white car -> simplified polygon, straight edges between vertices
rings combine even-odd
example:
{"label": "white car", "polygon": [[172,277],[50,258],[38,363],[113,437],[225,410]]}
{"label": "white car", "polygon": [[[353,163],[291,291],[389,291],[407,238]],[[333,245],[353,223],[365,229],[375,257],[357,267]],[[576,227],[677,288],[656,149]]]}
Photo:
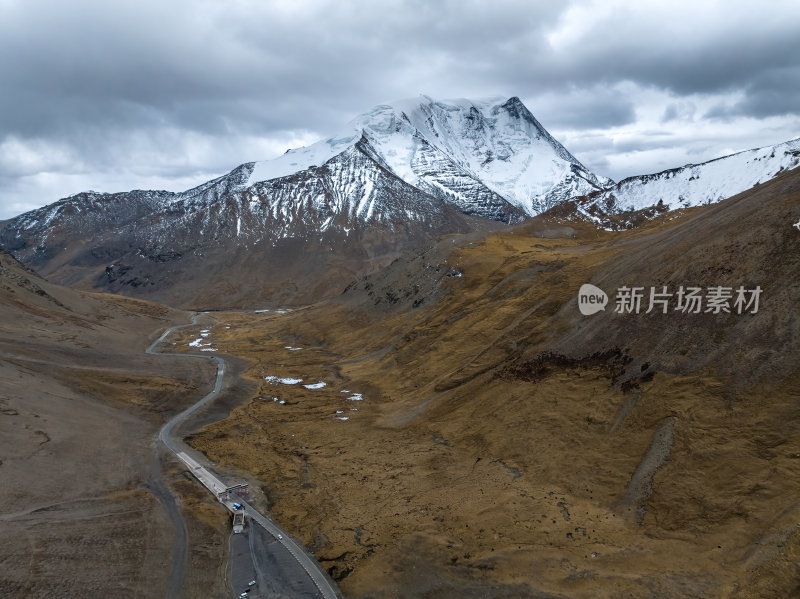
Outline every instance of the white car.
{"label": "white car", "polygon": [[277,536],[278,540],[282,540],[283,539],[283,535],[282,534],[278,534]]}

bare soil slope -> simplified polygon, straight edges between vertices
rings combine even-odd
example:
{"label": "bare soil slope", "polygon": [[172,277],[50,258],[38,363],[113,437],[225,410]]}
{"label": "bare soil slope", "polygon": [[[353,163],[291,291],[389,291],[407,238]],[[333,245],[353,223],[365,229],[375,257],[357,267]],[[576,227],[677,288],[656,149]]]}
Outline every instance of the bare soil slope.
{"label": "bare soil slope", "polygon": [[[4,597],[76,597],[81,596],[164,597],[169,582],[175,532],[162,503],[169,495],[161,482],[160,463],[155,458],[155,436],[161,423],[209,384],[214,370],[192,361],[145,356],[144,350],[160,328],[187,320],[186,315],[143,301],[80,293],[47,283],[0,249],[0,505],[0,594]],[[207,547],[217,533],[214,524],[189,519],[189,536],[196,545],[185,570],[206,590],[215,589],[222,557]],[[181,470],[164,464],[170,486],[186,491]],[[185,509],[200,505],[205,498],[188,493],[183,503]]]}

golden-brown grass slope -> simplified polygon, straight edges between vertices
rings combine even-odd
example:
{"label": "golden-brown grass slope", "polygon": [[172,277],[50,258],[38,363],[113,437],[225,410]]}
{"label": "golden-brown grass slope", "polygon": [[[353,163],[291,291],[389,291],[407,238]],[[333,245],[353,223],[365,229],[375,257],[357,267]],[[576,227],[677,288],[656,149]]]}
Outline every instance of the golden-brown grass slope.
{"label": "golden-brown grass slope", "polygon": [[[287,314],[231,314],[212,333],[219,349],[248,358],[260,387],[252,402],[194,437],[193,443],[215,460],[247,468],[264,483],[273,515],[314,549],[350,597],[788,597],[798,595],[800,442],[799,358],[800,234],[792,225],[800,219],[800,173],[792,172],[717,205],[662,215],[641,229],[622,233],[601,232],[586,225],[538,219],[506,233],[445,239],[354,283],[340,299]],[[622,286],[762,287],[760,309],[754,314],[614,314],[613,293]],[[613,296],[606,312],[582,317],[577,308],[578,288],[590,281]],[[271,376],[327,382],[321,390],[277,383]],[[357,391],[364,400],[348,400]]]}

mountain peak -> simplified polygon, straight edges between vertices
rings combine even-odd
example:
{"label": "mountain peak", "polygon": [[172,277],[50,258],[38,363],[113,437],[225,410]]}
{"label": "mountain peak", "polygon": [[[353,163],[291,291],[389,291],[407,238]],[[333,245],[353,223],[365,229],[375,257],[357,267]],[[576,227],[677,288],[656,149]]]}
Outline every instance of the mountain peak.
{"label": "mountain peak", "polygon": [[[610,182],[596,177],[547,132],[517,96],[505,98],[435,100],[426,94],[417,97],[380,104],[355,118],[337,135],[309,146],[292,150],[275,159],[256,163],[248,183],[284,177],[313,166],[319,166],[366,137],[385,166],[394,174],[408,183],[459,203],[465,200],[462,188],[470,179],[529,215],[535,215],[563,200],[600,189]],[[455,185],[450,181],[456,174],[459,182]]]}

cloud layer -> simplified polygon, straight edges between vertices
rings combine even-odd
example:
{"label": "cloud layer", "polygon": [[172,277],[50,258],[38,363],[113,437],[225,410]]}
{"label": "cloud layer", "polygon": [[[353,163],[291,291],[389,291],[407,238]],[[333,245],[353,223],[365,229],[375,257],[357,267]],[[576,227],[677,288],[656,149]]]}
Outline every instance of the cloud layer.
{"label": "cloud layer", "polygon": [[383,2],[213,1],[131,2],[0,0],[0,220],[88,188],[111,192],[139,188],[184,189],[222,173],[243,162],[268,158],[336,131],[357,114],[380,102],[424,93],[439,98],[518,95],[544,125],[592,170],[616,178],[709,159],[727,152],[782,141],[800,135],[800,68],[799,3],[774,1],[767,10],[752,3],[593,1],[538,3],[511,0],[422,2],[413,0]]}

